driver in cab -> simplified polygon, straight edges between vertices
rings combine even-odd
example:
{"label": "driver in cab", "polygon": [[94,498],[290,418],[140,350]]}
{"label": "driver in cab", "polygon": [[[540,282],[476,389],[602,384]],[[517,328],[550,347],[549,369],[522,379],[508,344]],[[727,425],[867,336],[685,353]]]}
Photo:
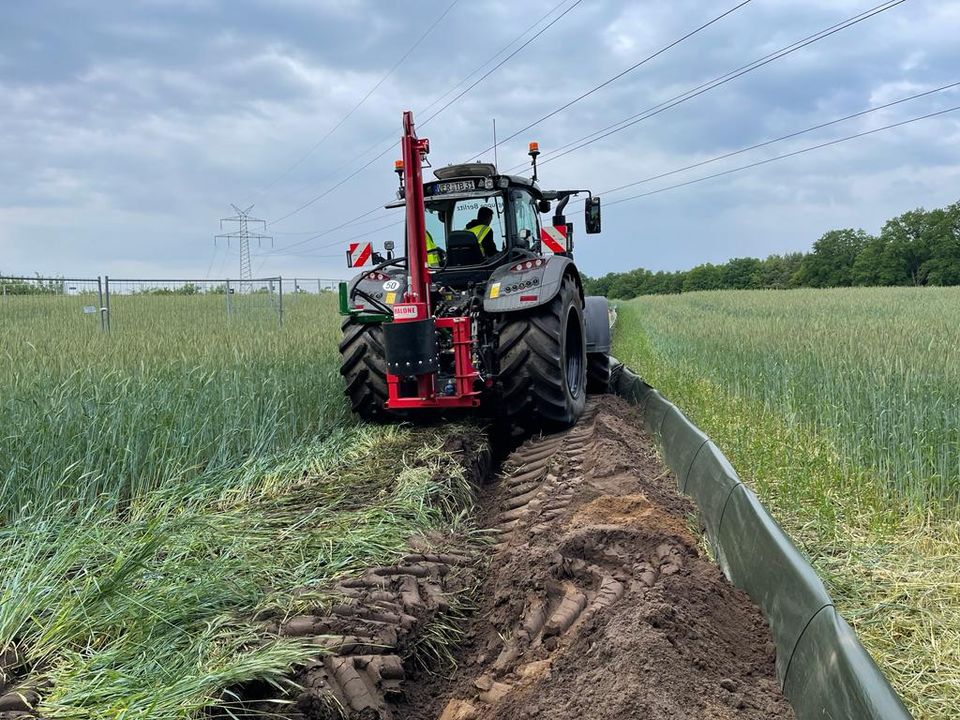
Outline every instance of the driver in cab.
{"label": "driver in cab", "polygon": [[493,218],[493,210],[488,206],[481,206],[477,213],[477,217],[466,224],[465,230],[469,231],[475,235],[484,257],[490,257],[496,254],[497,250],[492,230],[490,225]]}
{"label": "driver in cab", "polygon": [[[486,258],[495,255],[497,251],[493,232],[490,224],[493,218],[493,210],[487,206],[481,206],[477,213],[477,217],[467,223],[464,229],[473,234],[476,238],[482,254]],[[427,262],[430,267],[440,267],[444,260],[445,253],[436,243],[430,232],[428,230],[425,237],[427,253]]]}

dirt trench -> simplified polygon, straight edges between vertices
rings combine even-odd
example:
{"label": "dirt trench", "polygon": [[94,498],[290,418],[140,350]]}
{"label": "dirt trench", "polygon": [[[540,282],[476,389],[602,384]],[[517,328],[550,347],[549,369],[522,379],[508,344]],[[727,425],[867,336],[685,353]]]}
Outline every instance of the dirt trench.
{"label": "dirt trench", "polygon": [[[569,431],[525,442],[505,460],[493,483],[479,489],[480,521],[489,529],[491,544],[438,554],[414,553],[394,567],[373,569],[337,588],[346,600],[326,616],[295,618],[280,629],[284,634],[335,635],[338,651],[300,670],[296,679],[303,687],[288,718],[348,717],[393,720],[486,720],[490,718],[600,719],[632,717],[656,720],[679,718],[727,719],[794,718],[793,712],[779,690],[774,673],[775,649],[764,619],[744,593],[731,586],[699,548],[693,531],[695,506],[676,491],[676,481],[658,459],[634,409],[616,397],[592,398],[582,421]],[[436,620],[454,624],[462,634],[454,668],[424,670],[408,660]],[[479,588],[477,609],[467,617],[450,616],[450,599],[470,588]]]}

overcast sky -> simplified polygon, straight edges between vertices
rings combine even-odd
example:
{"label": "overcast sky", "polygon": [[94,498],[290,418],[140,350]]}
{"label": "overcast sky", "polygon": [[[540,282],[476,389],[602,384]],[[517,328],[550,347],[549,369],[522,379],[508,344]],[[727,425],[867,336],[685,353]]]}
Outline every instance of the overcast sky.
{"label": "overcast sky", "polygon": [[[430,139],[434,166],[463,161],[490,146],[494,116],[501,140],[636,63],[738,3],[685,0],[525,0],[406,0],[148,0],[124,2],[4,1],[0,15],[0,272],[130,276],[222,277],[239,273],[238,247],[214,246],[219,217],[233,214],[229,204],[255,205],[252,214],[266,220],[275,246],[254,247],[254,271],[260,275],[346,277],[342,252],[348,239],[392,223],[398,211],[378,211],[356,224],[312,238],[391,199],[397,182],[392,170],[402,110],[413,109],[420,124],[469,85],[567,9],[562,18],[419,130]],[[960,104],[955,88],[632,189],[604,194],[604,233],[586,237],[578,215],[577,262],[591,275],[637,267],[680,270],[702,262],[807,249],[827,229],[849,226],[877,232],[884,219],[912,208],[941,206],[960,199],[960,111],[752,169],[612,206],[616,200]],[[540,168],[543,187],[587,187],[599,192],[960,80],[960,1],[910,0]],[[755,0],[574,105],[498,147],[501,169],[525,162],[527,141],[538,140],[543,154],[646,109],[868,9],[880,0]],[[306,209],[279,220],[383,152],[383,157]],[[376,243],[401,236],[397,227],[368,235]],[[434,22],[436,26],[388,77],[390,70]],[[369,98],[321,142],[369,92]],[[456,87],[503,49],[495,61]]]}

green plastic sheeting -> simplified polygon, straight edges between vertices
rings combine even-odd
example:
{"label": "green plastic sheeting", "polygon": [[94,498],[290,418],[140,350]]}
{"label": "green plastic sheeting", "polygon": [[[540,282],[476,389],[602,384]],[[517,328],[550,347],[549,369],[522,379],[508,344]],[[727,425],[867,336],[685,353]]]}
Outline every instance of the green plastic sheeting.
{"label": "green plastic sheeting", "polygon": [[712,441],[708,441],[697,454],[690,469],[684,491],[693,498],[699,510],[701,520],[706,530],[706,536],[715,555],[719,555],[719,549],[716,544],[724,509],[732,491],[740,484],[740,480],[730,464]]}
{"label": "green plastic sheeting", "polygon": [[850,628],[837,613],[823,583],[800,552],[741,479],[716,445],[671,403],[621,363],[611,359],[611,388],[623,397],[640,407],[646,430],[660,443],[665,462],[677,476],[680,488],[695,500],[709,541],[727,578],[751,596],[766,616],[777,648],[777,676],[799,720],[909,720],[911,716]]}
{"label": "green plastic sheeting", "polygon": [[731,493],[724,508],[716,544],[719,564],[732,583],[742,588],[763,611],[772,628],[777,649],[777,674],[782,686],[797,643],[811,618],[833,603],[817,574],[748,488],[741,483]]}
{"label": "green plastic sheeting", "polygon": [[856,718],[892,720],[909,720],[911,716],[859,641],[855,633],[831,605],[818,613],[808,625],[793,656],[784,687],[784,692],[799,718]]}
{"label": "green plastic sheeting", "polygon": [[632,373],[622,373],[623,366],[615,364],[611,367],[610,389],[618,395],[624,398],[633,404],[638,405],[642,411],[644,404],[649,391],[649,386],[643,381]]}
{"label": "green plastic sheeting", "polygon": [[671,404],[662,421],[660,428],[661,441],[666,462],[675,472],[680,490],[685,491],[688,475],[694,460],[697,455],[708,440],[707,436],[692,424],[676,407]]}
{"label": "green plastic sheeting", "polygon": [[668,413],[674,406],[657,393],[653,392],[648,394],[643,407],[644,421],[647,428],[650,433],[659,440],[662,424]]}

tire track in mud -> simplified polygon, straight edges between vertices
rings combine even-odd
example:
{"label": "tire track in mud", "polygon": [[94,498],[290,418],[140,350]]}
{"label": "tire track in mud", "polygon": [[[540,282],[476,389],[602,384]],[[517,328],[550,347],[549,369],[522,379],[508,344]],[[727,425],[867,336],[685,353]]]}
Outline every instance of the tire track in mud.
{"label": "tire track in mud", "polygon": [[396,716],[405,720],[486,720],[490,718],[681,718],[793,718],[793,713],[777,686],[774,670],[774,648],[761,613],[700,552],[689,524],[696,508],[677,492],[675,479],[660,463],[634,409],[619,399],[606,396],[591,399],[579,424],[564,433],[528,440],[505,460],[486,505],[487,521],[495,540],[484,585],[487,592],[473,622],[456,677],[411,687]]}
{"label": "tire track in mud", "polygon": [[[461,543],[445,554],[415,551],[392,567],[373,568],[330,589],[342,599],[322,614],[290,618],[275,629],[282,635],[322,639],[332,651],[297,671],[292,679],[301,686],[292,709],[250,704],[251,716],[314,719],[341,717],[392,720],[479,720],[544,717],[559,720],[635,717],[656,720],[683,718],[785,720],[794,716],[777,685],[774,670],[775,650],[761,613],[701,554],[689,524],[695,507],[677,492],[675,479],[661,464],[634,408],[609,395],[590,399],[581,422],[563,433],[528,439],[504,460],[493,484],[478,488],[478,522],[489,529],[491,543],[480,546]],[[429,673],[410,660],[416,645],[434,622],[461,624],[463,640],[452,677]],[[450,597],[478,586],[477,610],[470,619],[450,618]]]}

